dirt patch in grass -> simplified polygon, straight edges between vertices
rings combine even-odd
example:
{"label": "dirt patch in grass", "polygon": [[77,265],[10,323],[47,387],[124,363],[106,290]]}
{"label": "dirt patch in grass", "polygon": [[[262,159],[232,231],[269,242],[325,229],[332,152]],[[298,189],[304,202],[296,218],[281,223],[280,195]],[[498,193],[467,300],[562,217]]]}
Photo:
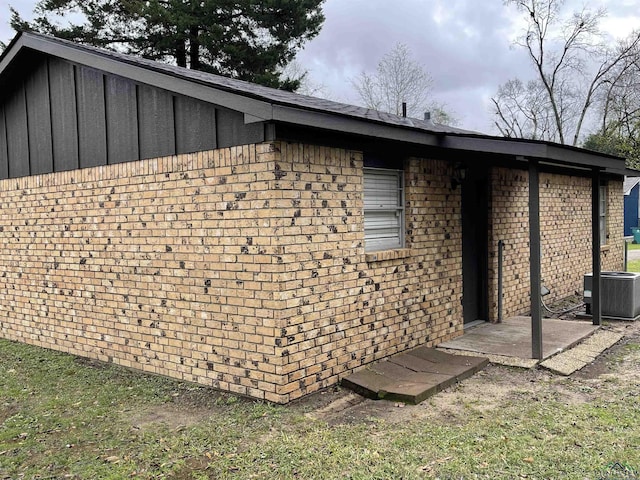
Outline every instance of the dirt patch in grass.
{"label": "dirt patch in grass", "polygon": [[588,394],[564,385],[562,381],[552,374],[541,370],[526,370],[494,365],[489,366],[471,378],[448,388],[418,405],[407,405],[397,402],[364,399],[346,390],[341,391],[335,395],[332,403],[309,413],[314,418],[322,419],[332,425],[367,423],[374,421],[383,421],[390,424],[397,424],[422,419],[444,425],[463,424],[471,411],[480,414],[493,412],[507,402],[511,404],[543,401],[551,399],[570,404],[587,402],[590,398]]}
{"label": "dirt patch in grass", "polygon": [[102,361],[95,359],[84,357],[74,357],[73,362],[78,365],[90,367],[94,369],[106,369],[111,368],[112,364],[107,362]]}
{"label": "dirt patch in grass", "polygon": [[202,423],[216,413],[212,410],[199,408],[184,408],[186,407],[170,404],[164,404],[146,408],[144,411],[137,411],[123,412],[123,416],[131,425],[134,429],[143,429],[154,426],[163,425],[171,429],[179,429]]}
{"label": "dirt patch in grass", "polygon": [[186,461],[183,466],[179,467],[174,473],[167,476],[167,480],[193,480],[194,476],[194,472],[199,472],[205,475],[211,461],[213,461],[205,455],[195,458],[191,458]]}
{"label": "dirt patch in grass", "polygon": [[4,403],[0,408],[0,424],[2,424],[5,420],[9,418],[20,411],[18,405],[11,403]]}
{"label": "dirt patch in grass", "polygon": [[142,429],[153,426],[162,425],[171,429],[179,429],[203,423],[213,416],[223,414],[228,410],[230,406],[243,403],[249,405],[255,402],[251,399],[239,397],[209,388],[188,384],[179,384],[175,390],[169,394],[169,399],[156,405],[149,405],[142,409],[131,410],[123,412],[123,416],[135,429]]}
{"label": "dirt patch in grass", "polygon": [[573,375],[572,377],[577,380],[598,380],[602,378],[619,377],[632,377],[637,378],[640,373],[640,322],[631,323],[627,322],[611,323],[604,327],[622,333],[625,337],[612,348],[600,355],[595,361]]}

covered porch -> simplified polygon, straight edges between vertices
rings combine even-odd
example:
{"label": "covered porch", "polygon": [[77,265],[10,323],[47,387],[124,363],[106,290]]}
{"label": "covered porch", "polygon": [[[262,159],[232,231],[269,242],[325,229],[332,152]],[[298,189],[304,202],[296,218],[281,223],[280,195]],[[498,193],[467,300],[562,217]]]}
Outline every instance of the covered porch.
{"label": "covered porch", "polygon": [[[528,359],[543,360],[592,334],[602,322],[601,270],[604,256],[606,270],[620,270],[621,263],[617,257],[620,242],[617,227],[617,210],[609,209],[624,167],[612,158],[595,160],[589,155],[572,151],[562,152],[550,147],[542,152],[535,146],[522,143],[521,147],[525,155],[516,155],[507,162],[495,156],[465,163],[462,178],[462,297],[464,326],[486,319],[492,323],[466,331],[463,337],[438,345],[444,348]],[[591,322],[570,322],[543,318],[541,299],[551,289],[557,301],[574,293],[583,276],[589,274],[593,280],[590,302],[592,309]],[[468,145],[469,150],[482,151],[481,144]],[[509,317],[529,311],[528,316]]]}

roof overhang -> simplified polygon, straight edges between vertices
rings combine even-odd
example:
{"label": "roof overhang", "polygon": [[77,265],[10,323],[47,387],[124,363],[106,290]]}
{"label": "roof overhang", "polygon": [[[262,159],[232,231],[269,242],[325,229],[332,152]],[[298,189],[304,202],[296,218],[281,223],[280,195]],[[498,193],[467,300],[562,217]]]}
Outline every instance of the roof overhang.
{"label": "roof overhang", "polygon": [[595,169],[615,175],[624,175],[627,171],[623,158],[607,155],[584,149],[541,141],[484,136],[467,136],[451,134],[446,134],[442,140],[442,146],[446,148],[474,152],[480,152],[513,157],[525,162],[529,159],[535,159],[545,164],[568,168],[574,168],[584,170],[591,170]]}

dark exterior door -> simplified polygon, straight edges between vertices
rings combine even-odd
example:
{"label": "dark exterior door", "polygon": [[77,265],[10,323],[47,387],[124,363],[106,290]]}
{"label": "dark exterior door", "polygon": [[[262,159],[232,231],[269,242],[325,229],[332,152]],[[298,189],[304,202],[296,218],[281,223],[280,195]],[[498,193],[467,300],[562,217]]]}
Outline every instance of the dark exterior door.
{"label": "dark exterior door", "polygon": [[488,320],[488,290],[487,286],[488,268],[488,171],[486,167],[471,167],[467,169],[465,178],[462,183],[462,221],[463,243],[463,316],[465,324],[478,320]]}

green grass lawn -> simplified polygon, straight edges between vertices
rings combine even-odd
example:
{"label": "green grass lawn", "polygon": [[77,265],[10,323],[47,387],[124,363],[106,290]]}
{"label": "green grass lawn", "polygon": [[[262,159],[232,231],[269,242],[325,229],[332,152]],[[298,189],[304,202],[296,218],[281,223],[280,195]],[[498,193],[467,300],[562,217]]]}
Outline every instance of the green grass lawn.
{"label": "green grass lawn", "polygon": [[640,259],[638,260],[629,260],[627,263],[627,271],[630,272],[635,272],[640,273]]}
{"label": "green grass lawn", "polygon": [[[640,260],[629,260],[627,263],[627,271],[630,272],[636,272],[640,273]],[[640,244],[627,243],[628,247],[627,247],[629,251],[636,250],[640,250]]]}
{"label": "green grass lawn", "polygon": [[[401,408],[388,402],[376,403],[376,411],[355,417],[343,416],[339,422],[312,419],[305,415],[313,403],[303,402],[287,407],[273,406],[154,376],[148,376],[110,365],[90,363],[68,355],[0,340],[0,479],[206,479],[370,479],[479,478],[496,479],[531,478],[638,478],[631,468],[640,466],[640,382],[628,373],[640,363],[636,343],[624,347],[604,365],[615,374],[598,380],[557,377],[550,374],[491,366],[482,374],[418,406]],[[608,476],[607,469],[618,471],[627,467],[626,476]],[[392,409],[391,415],[377,415],[380,408]]]}

